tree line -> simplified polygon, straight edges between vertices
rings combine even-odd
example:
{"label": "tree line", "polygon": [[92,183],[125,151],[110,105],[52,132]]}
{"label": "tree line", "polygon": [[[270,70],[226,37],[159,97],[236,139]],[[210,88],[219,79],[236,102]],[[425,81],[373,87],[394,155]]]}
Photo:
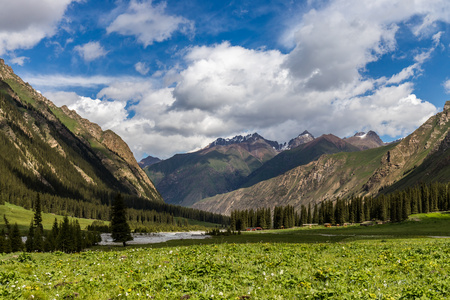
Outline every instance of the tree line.
{"label": "tree line", "polygon": [[450,209],[450,189],[448,183],[439,183],[437,182],[429,184],[422,184],[386,195],[381,194],[377,197],[353,197],[342,199],[328,200],[308,206],[302,205],[298,211],[292,206],[275,207],[272,214],[270,208],[262,208],[255,210],[235,210],[231,212],[230,221],[231,230],[244,230],[249,227],[260,227],[264,229],[273,228],[275,229],[286,228],[308,224],[323,224],[328,223],[332,224],[359,223],[371,220],[377,220],[395,222],[400,222],[406,220],[410,214],[425,213],[436,211],[446,211]]}
{"label": "tree line", "polygon": [[82,231],[78,222],[78,220],[70,221],[67,215],[59,224],[56,218],[50,231],[44,232],[42,221],[42,214],[39,193],[35,202],[35,212],[28,231],[25,242],[23,242],[17,223],[11,226],[5,215],[3,216],[6,227],[6,231],[3,229],[0,235],[0,253],[7,253],[20,251],[35,252],[41,252],[62,251],[68,253],[77,252],[96,244],[102,240],[98,232],[88,231]]}

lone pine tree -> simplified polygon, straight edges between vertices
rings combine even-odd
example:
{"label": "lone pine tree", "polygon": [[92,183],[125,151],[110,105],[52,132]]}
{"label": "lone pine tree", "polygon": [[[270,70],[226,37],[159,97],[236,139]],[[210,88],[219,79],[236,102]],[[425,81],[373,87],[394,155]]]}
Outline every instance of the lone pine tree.
{"label": "lone pine tree", "polygon": [[126,246],[126,242],[134,239],[131,235],[131,230],[127,222],[126,217],[126,208],[123,199],[120,193],[116,197],[114,203],[112,207],[111,218],[111,229],[112,237],[114,242],[122,242],[124,246]]}

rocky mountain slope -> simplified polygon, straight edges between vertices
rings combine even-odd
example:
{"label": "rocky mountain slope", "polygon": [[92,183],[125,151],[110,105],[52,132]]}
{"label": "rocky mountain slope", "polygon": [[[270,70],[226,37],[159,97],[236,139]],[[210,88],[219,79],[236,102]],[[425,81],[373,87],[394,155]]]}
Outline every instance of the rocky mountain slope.
{"label": "rocky mountain slope", "polygon": [[244,137],[239,135],[231,139],[218,139],[203,149],[192,153],[179,154],[153,165],[145,167],[144,170],[153,181],[167,203],[189,206],[204,198],[236,189],[245,177],[264,163],[278,154],[280,146],[277,142],[267,140],[256,133]]}
{"label": "rocky mountain slope", "polygon": [[297,138],[292,139],[288,142],[287,149],[293,149],[301,145],[305,144],[314,140],[315,139],[313,135],[311,134],[306,130],[305,131],[296,137]]}
{"label": "rocky mountain slope", "polygon": [[317,160],[306,165],[295,168],[279,176],[256,184],[250,187],[202,200],[194,205],[195,208],[228,214],[234,209],[247,209],[261,207],[273,207],[277,205],[292,205],[299,208],[302,204],[317,203],[325,200],[354,195],[375,195],[393,185],[408,186],[418,183],[423,180],[430,182],[434,180],[446,181],[450,180],[449,159],[449,136],[450,102],[446,102],[444,111],[432,117],[413,133],[399,142],[385,146],[357,152],[345,152],[329,155],[323,155]]}
{"label": "rocky mountain slope", "polygon": [[120,137],[110,130],[104,131],[97,125],[83,118],[66,107],[59,108],[32,88],[29,84],[22,81],[4,61],[0,59],[0,132],[1,146],[0,157],[2,167],[1,186],[2,194],[10,193],[11,189],[27,189],[86,201],[107,192],[120,192],[154,201],[163,201],[153,184],[139,166],[128,146]]}
{"label": "rocky mountain slope", "polygon": [[365,150],[374,148],[384,146],[385,144],[377,134],[373,131],[370,131],[366,133],[364,132],[359,132],[354,135],[354,136],[347,138],[343,139],[347,142],[357,147],[361,150]]}
{"label": "rocky mountain slope", "polygon": [[302,141],[310,141],[302,144],[297,144],[300,139],[296,139],[297,146],[282,152],[251,173],[242,183],[241,187],[248,187],[260,182],[280,175],[294,168],[308,163],[317,159],[324,154],[329,154],[341,152],[346,152],[359,151],[359,148],[348,143],[344,140],[331,134],[325,135],[315,139],[310,134],[304,134],[298,137],[308,137]]}

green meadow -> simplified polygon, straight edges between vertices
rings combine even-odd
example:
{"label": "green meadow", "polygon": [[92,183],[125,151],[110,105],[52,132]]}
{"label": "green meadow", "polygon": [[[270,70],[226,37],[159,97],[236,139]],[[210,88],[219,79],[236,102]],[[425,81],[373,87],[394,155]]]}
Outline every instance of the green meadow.
{"label": "green meadow", "polygon": [[204,240],[187,240],[132,247],[101,247],[77,254],[51,253],[17,253],[0,255],[0,299],[7,299],[446,299],[450,298],[450,239],[444,237],[450,237],[450,213],[432,213],[412,216],[409,221],[398,224],[388,224],[369,227],[356,226],[327,228],[303,228],[244,233],[230,236],[219,236]]}
{"label": "green meadow", "polygon": [[[12,226],[17,223],[20,231],[25,235],[28,230],[30,223],[33,219],[35,213],[31,210],[28,210],[22,207],[14,205],[9,203],[5,203],[4,205],[0,205],[0,229],[4,228],[5,224],[3,217],[4,215]],[[47,213],[42,213],[42,223],[45,230],[50,230],[54,222],[55,218],[60,222],[63,220],[64,216]],[[69,220],[78,220],[81,228],[84,229],[94,221],[94,219],[86,219],[69,217]]]}

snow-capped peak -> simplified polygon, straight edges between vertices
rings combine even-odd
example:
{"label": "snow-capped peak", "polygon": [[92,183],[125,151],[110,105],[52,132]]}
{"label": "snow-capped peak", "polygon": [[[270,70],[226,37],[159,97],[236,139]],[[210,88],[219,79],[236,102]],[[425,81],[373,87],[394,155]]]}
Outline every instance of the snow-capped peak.
{"label": "snow-capped peak", "polygon": [[367,133],[363,132],[359,132],[355,134],[355,137],[359,137],[359,138],[363,139],[367,137]]}

